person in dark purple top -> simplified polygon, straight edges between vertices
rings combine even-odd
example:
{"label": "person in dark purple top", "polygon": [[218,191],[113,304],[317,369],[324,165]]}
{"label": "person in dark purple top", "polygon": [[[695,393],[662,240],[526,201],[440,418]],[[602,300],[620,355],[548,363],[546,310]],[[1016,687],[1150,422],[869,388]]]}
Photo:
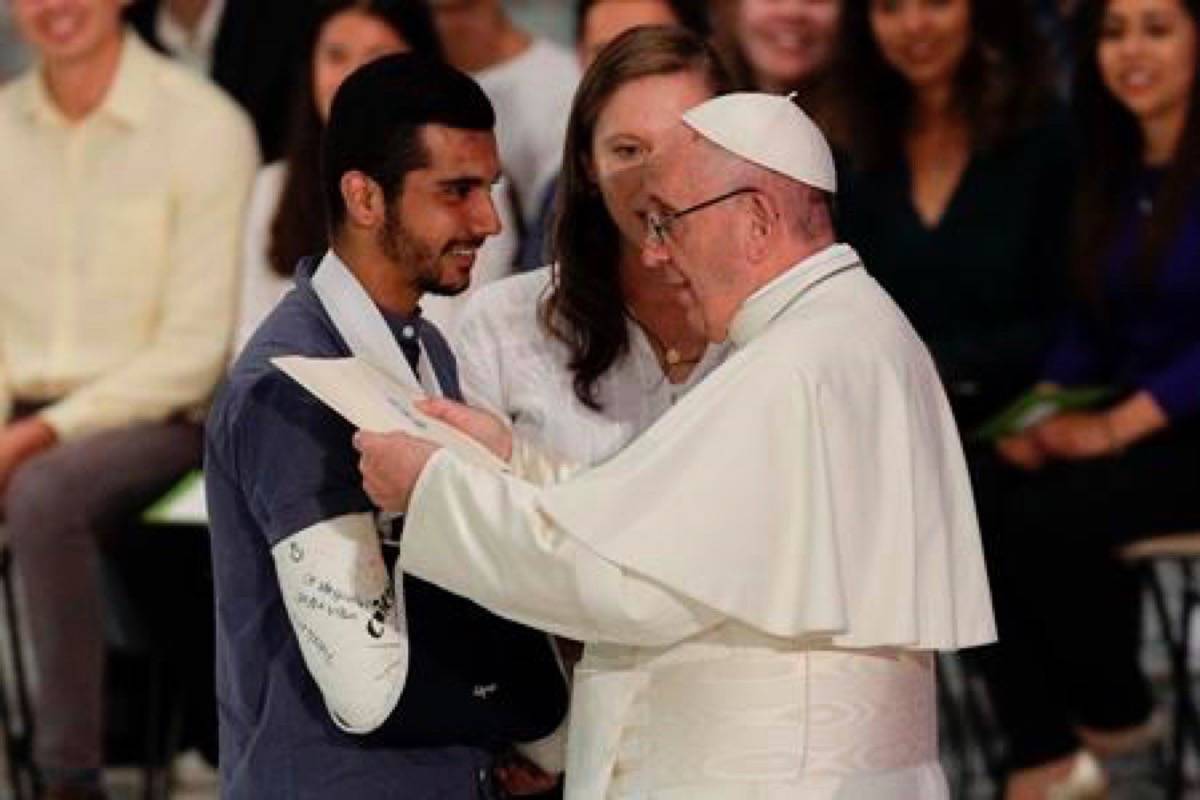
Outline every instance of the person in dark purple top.
{"label": "person in dark purple top", "polygon": [[1162,167],[1142,170],[1125,193],[1111,251],[1103,262],[1102,309],[1079,307],[1071,314],[1044,370],[1045,380],[1060,386],[1110,384],[1128,392],[1145,391],[1168,420],[1186,420],[1200,412],[1200,278],[1200,186],[1183,198],[1178,226],[1165,248],[1147,287],[1136,268],[1147,225],[1152,225],[1155,200],[1163,190],[1169,172]]}
{"label": "person in dark purple top", "polygon": [[1159,727],[1148,687],[1139,667],[1139,587],[1135,575],[1115,556],[1118,545],[1151,536],[1200,528],[1200,213],[1200,82],[1196,77],[1200,0],[1104,0],[1088,10],[1076,76],[1085,169],[1079,192],[1075,275],[1079,298],[1042,373],[1045,382],[1062,386],[1105,385],[1115,390],[1111,404],[1094,410],[1061,413],[997,444],[1001,456],[1018,470],[991,566],[999,639],[988,676],[998,717],[1008,736],[1014,772],[1007,786],[1007,797],[1088,796],[1103,788],[1104,775],[1094,758],[1151,740]]}

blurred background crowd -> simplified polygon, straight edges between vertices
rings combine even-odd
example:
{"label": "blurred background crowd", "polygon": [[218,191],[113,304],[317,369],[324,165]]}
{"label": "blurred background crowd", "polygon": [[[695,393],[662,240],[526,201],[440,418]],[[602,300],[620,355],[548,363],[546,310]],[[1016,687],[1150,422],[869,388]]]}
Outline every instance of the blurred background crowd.
{"label": "blurred background crowd", "polygon": [[[505,230],[481,251],[475,286],[558,259],[554,219],[578,191],[563,155],[577,82],[605,45],[632,26],[680,25],[712,43],[728,71],[710,86],[791,94],[828,135],[839,156],[838,230],[921,333],[937,363],[963,436],[976,493],[1001,641],[967,660],[986,685],[1005,751],[1008,797],[1042,797],[1043,777],[1080,768],[1079,754],[1099,756],[1153,742],[1164,726],[1141,662],[1140,583],[1116,548],[1155,535],[1200,531],[1200,112],[1197,102],[1197,0],[271,0],[5,0],[0,9],[0,443],[0,512],[29,603],[40,681],[56,690],[36,707],[39,723],[56,732],[38,757],[66,769],[89,759],[84,743],[103,725],[99,663],[104,645],[93,562],[116,513],[151,501],[200,460],[196,416],[229,359],[286,289],[298,259],[326,248],[317,146],[332,97],[345,75],[376,56],[407,49],[441,55],[477,79],[496,107],[503,179],[494,192]],[[70,71],[79,32],[120,6],[116,76],[87,98],[88,75]],[[1096,399],[1020,426],[996,429],[995,418],[1032,388],[1091,388]],[[452,336],[461,299],[433,298],[424,310]],[[612,156],[638,164],[651,150],[630,146]],[[603,161],[589,131],[580,164]]]}

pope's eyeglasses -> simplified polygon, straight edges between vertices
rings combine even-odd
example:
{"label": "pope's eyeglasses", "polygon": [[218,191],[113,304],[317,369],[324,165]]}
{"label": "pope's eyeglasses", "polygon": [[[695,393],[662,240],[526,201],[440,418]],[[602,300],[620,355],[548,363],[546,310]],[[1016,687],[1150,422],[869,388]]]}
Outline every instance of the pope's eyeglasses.
{"label": "pope's eyeglasses", "polygon": [[652,210],[647,213],[646,219],[648,236],[653,244],[660,247],[665,246],[672,227],[680,219],[688,215],[742,194],[758,191],[751,187],[741,187],[693,205],[679,211],[667,212]]}

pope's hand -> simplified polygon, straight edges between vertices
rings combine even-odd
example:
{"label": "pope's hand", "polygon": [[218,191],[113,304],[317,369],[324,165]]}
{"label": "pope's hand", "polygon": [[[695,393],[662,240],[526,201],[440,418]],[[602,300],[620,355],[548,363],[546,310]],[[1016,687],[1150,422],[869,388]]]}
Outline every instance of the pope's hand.
{"label": "pope's hand", "polygon": [[424,413],[457,429],[479,442],[499,458],[506,463],[511,459],[513,437],[511,429],[506,422],[488,412],[440,397],[431,397],[417,401],[415,405]]}
{"label": "pope's hand", "polygon": [[360,453],[359,467],[363,477],[363,485],[368,495],[377,506],[385,511],[402,512],[407,510],[413,488],[426,464],[439,445],[401,433],[378,434],[360,431],[354,436],[354,445]]}

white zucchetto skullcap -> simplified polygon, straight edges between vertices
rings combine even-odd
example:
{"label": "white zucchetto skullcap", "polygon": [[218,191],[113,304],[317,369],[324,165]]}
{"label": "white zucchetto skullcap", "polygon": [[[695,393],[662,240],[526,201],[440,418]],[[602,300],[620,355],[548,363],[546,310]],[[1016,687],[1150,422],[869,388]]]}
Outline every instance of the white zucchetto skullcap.
{"label": "white zucchetto skullcap", "polygon": [[682,115],[683,122],[706,139],[745,160],[812,187],[832,193],[836,191],[836,171],[831,150],[824,136],[810,118],[788,97],[770,94],[744,92],[719,96],[694,107]]}

